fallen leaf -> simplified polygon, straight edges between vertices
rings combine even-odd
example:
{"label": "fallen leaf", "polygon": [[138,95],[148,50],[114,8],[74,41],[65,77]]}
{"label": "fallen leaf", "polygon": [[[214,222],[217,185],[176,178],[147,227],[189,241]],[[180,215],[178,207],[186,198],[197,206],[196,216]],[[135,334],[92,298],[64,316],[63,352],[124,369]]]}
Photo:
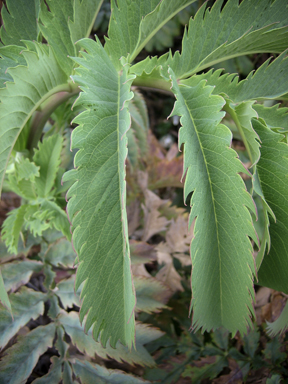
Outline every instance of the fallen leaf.
{"label": "fallen leaf", "polygon": [[145,242],[133,240],[130,240],[130,245],[131,261],[132,265],[135,264],[143,264],[148,263],[152,261],[156,261],[157,259],[156,253],[155,246],[149,244]]}
{"label": "fallen leaf", "polygon": [[145,190],[144,193],[145,200],[145,204],[142,204],[142,208],[144,213],[144,230],[142,238],[143,241],[147,241],[149,239],[154,235],[166,230],[169,222],[166,217],[160,216],[160,212],[158,210],[159,207],[167,202],[169,200],[163,200],[159,198],[156,194],[149,190]]}

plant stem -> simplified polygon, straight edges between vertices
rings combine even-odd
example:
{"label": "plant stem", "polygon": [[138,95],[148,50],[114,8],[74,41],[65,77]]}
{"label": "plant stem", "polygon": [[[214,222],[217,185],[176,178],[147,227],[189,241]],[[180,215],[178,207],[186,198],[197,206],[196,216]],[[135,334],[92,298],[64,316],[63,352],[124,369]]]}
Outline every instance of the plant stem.
{"label": "plant stem", "polygon": [[45,101],[35,113],[32,119],[29,137],[28,142],[28,148],[31,154],[32,154],[34,148],[36,148],[39,140],[40,140],[44,126],[51,115],[57,108],[61,104],[66,101],[73,96],[79,93],[79,89],[78,86],[72,86],[70,83],[68,88],[61,90],[61,88]]}

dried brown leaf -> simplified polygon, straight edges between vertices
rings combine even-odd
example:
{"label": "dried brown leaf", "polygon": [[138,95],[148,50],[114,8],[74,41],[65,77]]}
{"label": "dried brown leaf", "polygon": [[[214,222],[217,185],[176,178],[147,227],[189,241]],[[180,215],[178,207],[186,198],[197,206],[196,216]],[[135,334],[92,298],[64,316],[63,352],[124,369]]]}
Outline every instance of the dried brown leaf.
{"label": "dried brown leaf", "polygon": [[144,263],[144,264],[149,262],[154,261],[157,259],[156,253],[155,246],[149,244],[145,242],[133,240],[130,240],[131,264],[140,264]]}

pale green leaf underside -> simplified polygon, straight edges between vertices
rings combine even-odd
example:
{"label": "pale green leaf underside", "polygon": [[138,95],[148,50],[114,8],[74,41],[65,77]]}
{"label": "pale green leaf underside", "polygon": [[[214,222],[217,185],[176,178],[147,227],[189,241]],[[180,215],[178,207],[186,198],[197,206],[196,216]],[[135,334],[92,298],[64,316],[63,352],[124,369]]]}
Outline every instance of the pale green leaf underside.
{"label": "pale green leaf underside", "polygon": [[276,223],[270,218],[270,228],[271,245],[270,252],[264,256],[264,259],[258,272],[259,284],[281,291],[288,293],[288,282],[287,278],[288,262],[288,248],[286,239],[288,238],[288,199],[287,195],[288,185],[288,147],[285,142],[281,142],[283,135],[274,132],[262,124],[258,121],[254,119],[253,126],[260,138],[261,142],[261,157],[257,165],[257,169],[260,183],[265,199],[276,216]]}
{"label": "pale green leaf underside", "polygon": [[132,1],[124,0],[118,3],[117,7],[115,0],[111,0],[111,5],[112,11],[108,33],[109,39],[106,40],[105,49],[111,58],[114,64],[118,69],[119,60],[122,56],[127,57],[129,53],[129,60],[131,63],[155,33],[171,18],[177,13],[196,0],[174,0],[176,1],[164,0],[160,2],[158,0]]}
{"label": "pale green leaf underside", "polygon": [[59,90],[68,90],[67,82],[67,78],[59,66],[51,50],[41,45],[35,44],[35,52],[24,50],[22,54],[27,62],[27,66],[18,66],[7,70],[12,77],[15,83],[7,83],[5,88],[0,89],[0,114],[1,118],[0,135],[0,178],[2,187],[3,180],[9,157],[17,138],[31,115],[45,99]]}
{"label": "pale green leaf underside", "polygon": [[142,379],[126,374],[121,371],[117,370],[108,369],[103,366],[91,363],[87,361],[75,359],[75,364],[73,364],[73,368],[75,372],[76,376],[80,378],[82,384],[88,384],[97,382],[101,383],[110,384],[149,384],[150,382],[141,380]]}
{"label": "pale green leaf underside", "polygon": [[40,292],[33,291],[23,286],[20,291],[9,296],[11,304],[13,315],[13,320],[10,313],[10,312],[1,308],[0,317],[0,348],[3,348],[8,342],[19,330],[23,326],[27,323],[32,319],[35,319],[39,316],[44,313],[44,302],[47,298],[47,295]]}
{"label": "pale green leaf underside", "polygon": [[254,296],[252,280],[255,271],[251,245],[248,235],[257,241],[248,208],[254,213],[255,209],[251,197],[246,191],[243,181],[238,173],[245,171],[243,166],[237,158],[237,153],[230,148],[231,134],[227,127],[219,124],[223,116],[222,108],[224,101],[221,97],[211,95],[212,87],[206,87],[203,81],[186,86],[177,85],[176,77],[170,68],[170,74],[177,101],[172,113],[181,116],[181,126],[179,137],[179,145],[184,144],[184,171],[185,179],[184,192],[185,200],[192,191],[190,222],[195,218],[194,237],[191,244],[192,270],[192,303],[193,314],[192,327],[196,329],[209,330],[223,326],[234,334],[238,330],[243,334],[251,322],[250,316],[253,311],[251,301]]}
{"label": "pale green leaf underside", "polygon": [[212,9],[205,12],[206,4],[203,5],[197,13],[194,19],[191,18],[188,29],[183,38],[182,53],[176,52],[174,56],[169,58],[168,63],[173,69],[177,78],[184,78],[189,76],[214,64],[233,57],[254,53],[263,52],[276,52],[280,53],[288,47],[288,8],[286,0],[275,0],[272,5],[270,0],[243,0],[239,6],[239,0],[229,0],[221,12],[221,7],[223,4],[223,0],[217,0]]}
{"label": "pale green leaf underside", "polygon": [[39,14],[40,0],[8,0],[6,2],[9,14],[4,6],[2,6],[2,13],[3,25],[0,31],[0,38],[3,44],[7,46],[10,45],[20,45],[25,46],[24,42],[20,40],[31,40],[29,41],[37,40],[38,32],[37,19]]}
{"label": "pale green leaf underside", "polygon": [[[33,381],[33,384],[45,384],[60,383],[67,384],[63,381],[61,381],[62,375],[62,364],[63,360],[54,356],[54,357],[51,358],[52,363],[47,374]],[[71,380],[69,384],[72,383],[72,378],[71,376]]]}
{"label": "pale green leaf underside", "polygon": [[50,346],[52,348],[55,331],[55,323],[51,323],[46,326],[40,326],[35,329],[24,336],[20,336],[16,344],[15,344],[7,350],[7,354],[3,357],[0,363],[0,382],[7,384],[17,384],[26,382],[39,358]]}
{"label": "pale green leaf underside", "polygon": [[[206,80],[208,85],[214,86],[213,94],[225,94],[229,99],[235,103],[239,103],[244,101],[248,101],[252,99],[259,99],[261,98],[274,99],[288,92],[288,59],[286,56],[286,51],[269,65],[270,60],[267,60],[255,73],[251,72],[246,79],[239,82],[239,77],[235,74],[227,74],[221,75],[222,70],[220,69],[215,71],[211,70],[209,72],[198,75],[200,79]],[[186,85],[186,79],[180,82]]]}
{"label": "pale green leaf underside", "polygon": [[275,322],[271,323],[268,322],[268,324],[267,331],[270,337],[274,337],[280,334],[282,334],[287,331],[288,325],[288,302],[286,302],[286,304],[283,310],[278,318]]}
{"label": "pale green leaf underside", "polygon": [[10,263],[4,264],[1,268],[3,278],[6,291],[10,290],[14,291],[22,285],[26,284],[30,279],[31,275],[35,272],[39,272],[43,268],[43,264],[39,262],[30,260],[26,260],[24,261],[15,261]]}
{"label": "pale green leaf underside", "polygon": [[134,319],[133,314],[135,299],[131,280],[126,205],[125,160],[127,153],[127,141],[125,133],[128,129],[131,121],[125,104],[133,95],[130,90],[132,78],[127,77],[127,70],[125,66],[119,74],[100,44],[88,39],[82,39],[81,46],[89,54],[82,52],[83,58],[74,60],[80,65],[74,78],[82,87],[83,91],[78,101],[88,109],[73,120],[80,125],[72,133],[72,148],[78,148],[74,162],[76,169],[64,174],[64,180],[76,181],[68,192],[68,214],[72,222],[73,244],[79,258],[79,265],[76,278],[76,289],[85,281],[81,296],[83,300],[80,315],[81,321],[88,312],[86,323],[87,331],[94,323],[93,334],[96,340],[101,332],[101,341],[105,346],[110,336],[110,343],[113,347],[119,339],[124,344],[131,345],[134,337]]}
{"label": "pale green leaf underside", "polygon": [[80,325],[79,316],[76,312],[70,312],[69,314],[63,313],[59,319],[61,323],[64,327],[65,331],[71,338],[72,343],[82,352],[93,358],[97,355],[104,359],[112,358],[120,362],[124,361],[130,364],[136,364],[150,366],[156,365],[154,361],[143,345],[156,339],[162,336],[163,332],[159,331],[158,329],[152,328],[140,323],[136,323],[136,342],[135,347],[130,351],[127,346],[123,346],[119,341],[116,345],[114,349],[108,345],[105,349],[99,341],[95,341],[92,336],[92,332],[90,330],[87,335],[84,335],[84,327]]}

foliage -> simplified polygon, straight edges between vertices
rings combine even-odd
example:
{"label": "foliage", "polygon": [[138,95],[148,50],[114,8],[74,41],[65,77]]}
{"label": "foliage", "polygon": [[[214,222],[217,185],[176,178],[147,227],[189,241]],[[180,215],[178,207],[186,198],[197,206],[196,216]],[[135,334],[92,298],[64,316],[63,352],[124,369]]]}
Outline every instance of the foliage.
{"label": "foliage", "polygon": [[[2,7],[0,62],[0,167],[1,187],[21,197],[21,205],[10,212],[2,227],[2,239],[12,256],[3,258],[0,280],[2,347],[6,345],[30,319],[46,315],[50,320],[23,335],[9,348],[1,363],[1,373],[13,383],[27,380],[39,358],[49,348],[56,347],[50,371],[34,382],[73,382],[76,376],[84,384],[96,375],[100,382],[141,382],[138,378],[107,370],[95,361],[95,355],[151,366],[154,361],[142,344],[160,338],[160,331],[138,322],[144,316],[166,311],[169,296],[187,290],[186,268],[192,268],[191,329],[204,333],[217,329],[209,345],[196,335],[186,360],[171,379],[184,374],[196,382],[202,378],[215,378],[234,359],[240,367],[244,380],[251,366],[258,367],[255,355],[260,335],[252,330],[243,340],[244,357],[228,345],[228,333],[245,335],[252,325],[254,315],[254,283],[287,293],[287,233],[288,229],[287,170],[287,107],[265,103],[269,100],[286,101],[288,92],[287,64],[288,32],[288,8],[285,0],[228,0],[216,0],[211,8],[205,3],[197,9],[195,0],[111,1],[111,12],[107,34],[89,38],[93,26],[98,27],[109,10],[102,0],[30,1],[7,0]],[[180,157],[173,146],[164,153],[150,130],[145,100],[136,87],[154,89],[175,97],[176,101],[170,115],[180,119],[179,142]],[[157,33],[174,22],[179,23],[188,11],[193,14],[184,30],[181,53],[171,51],[159,57],[147,57],[143,49],[157,45]],[[222,73],[217,65],[228,60],[271,51],[279,56],[268,60],[244,79],[237,74]],[[189,215],[152,191],[180,187],[180,178],[184,187],[184,201],[191,209]],[[287,329],[286,308],[280,319],[269,327],[272,336]],[[197,360],[207,355],[216,357],[212,363],[189,367],[191,359]],[[45,278],[39,293],[30,285],[31,277],[37,275]],[[231,141],[237,139],[243,143],[245,151],[237,151]],[[32,352],[26,365],[21,360],[26,348]],[[79,352],[72,355],[65,333]],[[155,264],[150,274],[143,264],[151,261]],[[270,381],[277,381],[283,372],[277,371]],[[192,260],[186,261],[189,246]],[[89,357],[90,361],[81,359],[81,353]]]}

